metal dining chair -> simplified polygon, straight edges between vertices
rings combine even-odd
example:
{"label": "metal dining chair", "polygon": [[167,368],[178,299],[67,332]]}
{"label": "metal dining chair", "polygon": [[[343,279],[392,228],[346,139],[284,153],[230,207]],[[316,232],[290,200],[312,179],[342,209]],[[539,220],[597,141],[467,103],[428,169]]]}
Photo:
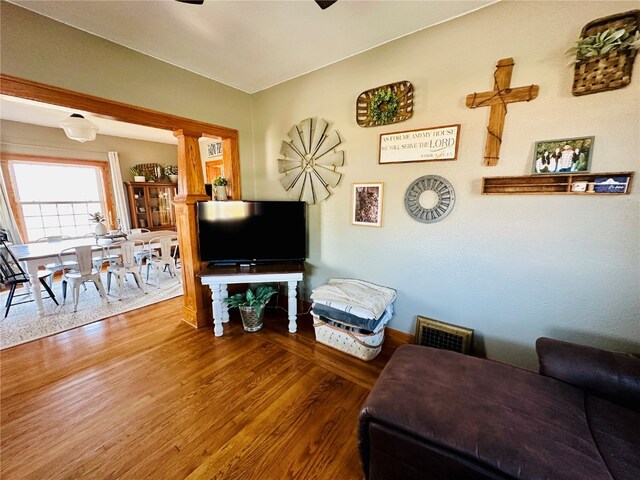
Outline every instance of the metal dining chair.
{"label": "metal dining chair", "polygon": [[[61,262],[51,262],[45,265],[45,269],[52,271],[52,275],[48,277],[49,286],[52,287],[53,285],[53,278],[55,273],[63,271],[77,268],[77,262],[74,260],[66,260]],[[41,237],[34,242],[38,243],[53,243],[71,239],[71,236],[66,236],[61,235],[55,236]]]}
{"label": "metal dining chair", "polygon": [[[154,269],[156,273],[156,285],[159,289],[160,274],[166,266],[168,266],[170,277],[176,277],[180,283],[180,277],[177,272],[175,259],[172,254],[172,247],[178,240],[177,235],[165,235],[153,238],[147,243],[146,250],[150,254],[147,258],[146,268],[147,268],[146,280],[148,284],[149,278],[150,270]],[[159,245],[159,249],[154,248],[155,245]]]}
{"label": "metal dining chair", "polygon": [[[10,290],[5,305],[5,313],[4,318],[7,317],[11,306],[26,303],[34,300],[32,299],[14,303],[13,300],[15,297],[30,296],[30,292],[16,295],[15,292],[18,285],[29,283],[29,278],[20,265],[17,259],[9,249],[4,241],[0,239],[0,282],[10,287]],[[49,286],[46,279],[52,276],[52,271],[46,270],[38,270],[38,279],[43,287],[47,292],[49,296],[44,298],[50,298],[58,305],[59,305],[52,290]]]}
{"label": "metal dining chair", "polygon": [[92,260],[93,248],[91,245],[67,248],[61,251],[59,255],[60,259],[66,253],[74,253],[78,264],[77,270],[65,271],[62,281],[63,301],[63,305],[66,301],[67,284],[71,284],[74,302],[74,312],[76,312],[79,299],[80,285],[88,281],[93,282],[102,298],[106,303],[108,300],[101,278],[99,270],[94,267]]}
{"label": "metal dining chair", "polygon": [[132,240],[118,243],[107,247],[108,255],[112,255],[109,250],[116,247],[119,249],[119,261],[110,263],[107,269],[107,294],[110,294],[111,279],[112,275],[116,277],[116,281],[119,291],[118,298],[122,299],[123,284],[127,274],[133,275],[137,285],[145,294],[147,293],[144,288],[140,268],[136,261],[135,255],[136,251],[140,251],[144,246],[144,242]]}

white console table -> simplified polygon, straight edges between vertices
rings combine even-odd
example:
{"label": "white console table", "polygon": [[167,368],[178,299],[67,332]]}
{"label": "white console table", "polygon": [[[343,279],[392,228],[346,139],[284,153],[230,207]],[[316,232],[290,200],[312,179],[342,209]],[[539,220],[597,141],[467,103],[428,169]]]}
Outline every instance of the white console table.
{"label": "white console table", "polygon": [[288,331],[294,334],[297,330],[297,290],[296,292],[297,282],[303,280],[304,268],[304,263],[286,263],[282,264],[253,265],[248,267],[232,266],[222,266],[208,267],[198,275],[203,285],[208,285],[212,292],[212,305],[215,336],[223,336],[223,323],[229,322],[229,305],[223,300],[229,296],[227,286],[230,284],[288,282]]}

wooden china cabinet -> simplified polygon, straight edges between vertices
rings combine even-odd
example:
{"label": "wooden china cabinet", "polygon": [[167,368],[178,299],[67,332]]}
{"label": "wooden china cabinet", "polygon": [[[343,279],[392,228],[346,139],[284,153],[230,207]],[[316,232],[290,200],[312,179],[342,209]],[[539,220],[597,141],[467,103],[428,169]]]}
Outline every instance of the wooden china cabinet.
{"label": "wooden china cabinet", "polygon": [[176,230],[175,209],[174,210],[173,198],[176,193],[177,184],[169,182],[124,182],[127,189],[132,228],[145,228],[151,230]]}

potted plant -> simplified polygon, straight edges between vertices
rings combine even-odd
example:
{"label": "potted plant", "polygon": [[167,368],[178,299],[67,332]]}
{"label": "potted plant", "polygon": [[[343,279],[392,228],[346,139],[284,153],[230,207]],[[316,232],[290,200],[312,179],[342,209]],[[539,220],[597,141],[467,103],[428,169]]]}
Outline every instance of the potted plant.
{"label": "potted plant", "polygon": [[168,177],[171,182],[176,183],[178,178],[178,166],[176,165],[170,165],[168,164],[163,167],[164,174]]}
{"label": "potted plant", "polygon": [[228,180],[221,175],[213,180],[212,184],[215,188],[215,196],[216,200],[227,200],[227,190]]}
{"label": "potted plant", "polygon": [[89,215],[89,220],[97,224],[95,230],[95,235],[97,236],[106,235],[107,229],[103,222],[105,219],[101,212],[99,211]]}
{"label": "potted plant", "polygon": [[141,169],[137,166],[132,166],[131,168],[130,166],[130,171],[134,177],[134,182],[145,182],[145,178],[144,174]]}
{"label": "potted plant", "polygon": [[596,34],[581,38],[565,53],[573,57],[570,64],[586,60],[615,51],[629,49],[640,49],[640,31],[632,35],[630,29],[622,28],[618,29],[610,28]]}
{"label": "potted plant", "polygon": [[262,328],[263,324],[264,309],[267,301],[277,292],[272,286],[260,285],[254,291],[249,287],[245,293],[239,293],[225,299],[224,301],[231,307],[238,307],[240,311],[241,317],[245,331],[252,332],[258,331]]}

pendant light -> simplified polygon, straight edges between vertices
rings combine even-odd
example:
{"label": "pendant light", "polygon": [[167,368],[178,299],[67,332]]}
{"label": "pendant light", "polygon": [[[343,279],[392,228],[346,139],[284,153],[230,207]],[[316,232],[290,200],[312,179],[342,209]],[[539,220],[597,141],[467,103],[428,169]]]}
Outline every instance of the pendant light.
{"label": "pendant light", "polygon": [[74,113],[64,121],[60,123],[60,127],[62,127],[67,137],[82,143],[95,140],[98,129],[93,123],[83,117],[82,115]]}

